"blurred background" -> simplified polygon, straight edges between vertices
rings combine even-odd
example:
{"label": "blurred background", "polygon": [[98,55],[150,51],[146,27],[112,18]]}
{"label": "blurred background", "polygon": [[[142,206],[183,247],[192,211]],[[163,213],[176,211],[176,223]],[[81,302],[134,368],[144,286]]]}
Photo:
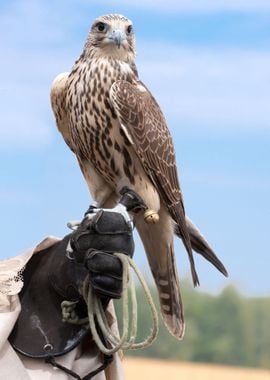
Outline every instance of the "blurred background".
{"label": "blurred background", "polygon": [[[89,29],[96,16],[108,13],[122,13],[134,22],[137,40],[137,65],[141,78],[154,94],[166,116],[174,141],[187,214],[197,224],[229,271],[230,277],[226,279],[206,262],[196,255],[196,260],[201,286],[196,292],[192,291],[187,256],[181,242],[176,242],[177,262],[181,279],[184,279],[184,302],[186,306],[187,334],[183,343],[157,344],[148,355],[156,357],[270,367],[270,338],[269,334],[270,312],[269,248],[270,184],[270,2],[266,0],[138,0],[134,1],[114,0],[62,0],[56,1],[28,0],[0,0],[1,61],[0,88],[1,120],[0,129],[0,195],[1,259],[11,257],[34,245],[47,235],[63,236],[69,232],[65,224],[71,219],[80,219],[90,203],[88,192],[75,158],[58,133],[50,106],[49,94],[52,81],[58,73],[70,70],[75,60],[81,53]],[[147,262],[140,241],[136,238],[135,260],[146,273]],[[232,349],[237,350],[241,347],[253,347],[238,355]]]}

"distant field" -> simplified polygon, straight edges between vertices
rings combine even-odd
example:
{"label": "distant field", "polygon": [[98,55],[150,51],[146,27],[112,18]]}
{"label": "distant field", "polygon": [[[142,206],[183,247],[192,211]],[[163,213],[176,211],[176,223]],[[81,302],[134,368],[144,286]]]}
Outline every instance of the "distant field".
{"label": "distant field", "polygon": [[266,370],[260,370],[247,368],[229,367],[225,366],[179,362],[175,362],[160,360],[125,357],[123,362],[125,370],[126,380],[270,380],[270,371]]}

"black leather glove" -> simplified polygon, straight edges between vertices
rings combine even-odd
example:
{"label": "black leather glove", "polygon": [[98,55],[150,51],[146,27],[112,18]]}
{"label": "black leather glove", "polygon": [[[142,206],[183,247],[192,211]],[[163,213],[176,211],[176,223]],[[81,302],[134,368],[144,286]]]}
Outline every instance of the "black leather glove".
{"label": "black leather glove", "polygon": [[120,298],[122,291],[122,265],[120,260],[112,253],[117,252],[123,253],[132,257],[134,250],[134,243],[132,233],[132,225],[129,219],[127,221],[121,213],[112,211],[100,210],[85,218],[71,237],[70,243],[73,250],[73,254],[76,260],[81,263],[83,262],[90,274],[90,281],[93,288],[101,297]]}
{"label": "black leather glove", "polygon": [[130,216],[127,212],[137,212],[141,209],[145,209],[146,207],[143,201],[134,191],[124,188],[122,192],[122,197],[119,204],[113,209],[98,209],[90,208],[84,219],[75,231],[71,234],[70,245],[73,251],[73,255],[77,262],[84,263],[90,274],[90,280],[93,288],[101,297],[120,298],[122,293],[122,264],[119,258],[112,254],[116,252],[125,254],[132,257],[134,250],[134,244],[132,232],[132,224]]}
{"label": "black leather glove", "polygon": [[107,297],[117,299],[121,298],[122,290],[122,264],[119,258],[110,253],[105,252],[91,249],[87,253],[85,263],[90,275],[90,280],[92,287],[99,296],[103,297]]}
{"label": "black leather glove", "polygon": [[127,218],[124,217],[122,213],[116,211],[103,209],[98,209],[97,211],[87,215],[83,220],[75,231],[71,235],[70,244],[73,251],[73,255],[77,262],[81,262],[85,261],[87,251],[90,249],[94,249],[110,253],[119,252],[126,254],[132,257],[134,250],[134,244],[132,232],[132,224],[127,211],[126,214]]}

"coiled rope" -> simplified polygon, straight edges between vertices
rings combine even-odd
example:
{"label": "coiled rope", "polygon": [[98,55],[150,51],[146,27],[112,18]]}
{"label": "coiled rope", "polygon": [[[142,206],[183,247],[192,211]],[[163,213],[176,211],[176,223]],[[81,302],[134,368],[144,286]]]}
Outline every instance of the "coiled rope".
{"label": "coiled rope", "polygon": [[[101,352],[108,355],[115,353],[119,350],[136,349],[144,348],[150,346],[158,335],[158,318],[157,311],[148,287],[141,273],[133,260],[127,255],[120,253],[114,253],[121,260],[123,271],[123,285],[122,300],[123,306],[122,317],[123,323],[122,334],[120,337],[115,335],[109,325],[100,299],[93,290],[90,283],[88,275],[84,281],[81,293],[87,305],[88,314],[87,318],[79,319],[75,311],[76,302],[64,301],[61,303],[63,319],[64,321],[76,324],[84,324],[88,323],[94,340]],[[134,280],[131,270],[132,268],[142,286],[147,302],[150,308],[152,319],[152,328],[149,336],[141,342],[136,342],[137,334],[138,309],[136,291]],[[98,325],[103,334],[106,341],[109,343],[110,347],[106,347],[99,336],[97,329]],[[129,312],[129,302],[131,302],[131,323]],[[130,301],[129,298],[129,286],[130,288]],[[130,286],[127,285],[130,280]]]}

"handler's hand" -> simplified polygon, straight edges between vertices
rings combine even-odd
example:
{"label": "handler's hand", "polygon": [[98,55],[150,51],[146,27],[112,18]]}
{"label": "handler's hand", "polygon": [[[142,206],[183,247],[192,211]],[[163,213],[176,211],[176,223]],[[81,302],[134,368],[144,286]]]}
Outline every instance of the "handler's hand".
{"label": "handler's hand", "polygon": [[89,271],[91,284],[94,290],[99,296],[103,297],[107,297],[117,299],[121,298],[122,290],[122,264],[119,258],[110,253],[99,251],[94,249],[90,249],[87,253],[85,260],[85,265]]}

